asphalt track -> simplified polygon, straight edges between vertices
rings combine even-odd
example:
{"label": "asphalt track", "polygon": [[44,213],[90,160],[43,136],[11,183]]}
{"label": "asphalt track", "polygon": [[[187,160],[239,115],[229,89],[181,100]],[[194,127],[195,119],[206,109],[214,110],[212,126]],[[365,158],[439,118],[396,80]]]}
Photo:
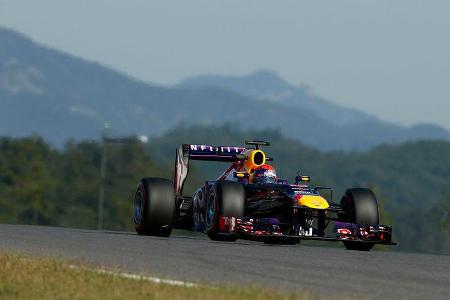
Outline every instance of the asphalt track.
{"label": "asphalt track", "polygon": [[234,285],[243,286],[254,285],[265,288],[297,292],[308,291],[324,297],[333,296],[352,296],[359,298],[436,299],[450,299],[450,256],[405,253],[385,251],[374,251],[368,252],[348,251],[338,248],[298,245],[269,245],[257,242],[239,241],[234,243],[210,241],[202,236],[174,235],[169,238],[146,237],[126,232],[97,231],[35,226],[0,225],[0,251],[11,251],[37,255],[43,255],[74,260],[114,269],[119,268],[124,271],[173,279],[212,285]]}

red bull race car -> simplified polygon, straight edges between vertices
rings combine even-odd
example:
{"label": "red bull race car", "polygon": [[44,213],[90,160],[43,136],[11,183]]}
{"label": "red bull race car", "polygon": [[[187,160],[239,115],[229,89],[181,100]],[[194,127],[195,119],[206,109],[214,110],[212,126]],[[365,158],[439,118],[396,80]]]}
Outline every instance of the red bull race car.
{"label": "red bull race car", "polygon": [[[312,186],[309,176],[298,174],[293,184],[277,177],[275,168],[267,163],[273,161],[260,147],[271,145],[264,141],[246,141],[246,147],[184,144],[176,150],[174,181],[160,178],[144,178],[139,182],[134,200],[134,221],[137,234],[169,237],[173,228],[204,232],[213,240],[226,241],[235,241],[239,238],[258,240],[274,243],[296,243],[303,239],[311,240],[342,241],[347,249],[368,251],[376,244],[392,245],[392,226],[379,225],[379,212],[377,200],[373,192],[365,188],[351,188],[346,190],[339,203],[333,203],[333,190],[328,187]],[[230,163],[217,179],[207,181],[191,196],[183,195],[183,187],[188,175],[189,165],[192,160],[215,161]],[[329,201],[323,194],[328,194]]]}

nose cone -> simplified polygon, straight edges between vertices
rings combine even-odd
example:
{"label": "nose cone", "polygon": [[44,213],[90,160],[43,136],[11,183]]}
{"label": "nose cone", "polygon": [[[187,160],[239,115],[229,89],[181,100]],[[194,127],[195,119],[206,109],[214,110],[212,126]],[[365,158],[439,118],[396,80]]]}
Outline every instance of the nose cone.
{"label": "nose cone", "polygon": [[328,202],[323,197],[316,195],[298,195],[294,198],[297,200],[297,204],[301,206],[305,206],[310,208],[319,209],[327,209],[329,206]]}

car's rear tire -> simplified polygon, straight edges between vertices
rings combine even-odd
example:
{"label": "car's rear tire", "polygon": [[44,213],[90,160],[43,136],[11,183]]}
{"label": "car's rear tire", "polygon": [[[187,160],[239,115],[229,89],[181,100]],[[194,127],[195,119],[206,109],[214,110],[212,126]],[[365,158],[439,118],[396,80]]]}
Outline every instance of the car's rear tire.
{"label": "car's rear tire", "polygon": [[175,209],[175,195],[173,185],[170,180],[159,178],[142,178],[135,193],[134,204],[134,220],[136,232],[140,235],[146,235],[166,237],[170,236],[172,229],[172,225]]}
{"label": "car's rear tire", "polygon": [[213,186],[212,186],[208,194],[205,221],[205,231],[210,239],[218,241],[235,241],[239,237],[235,234],[225,233],[220,231],[219,222],[220,217],[241,217],[244,215],[245,207],[245,200],[246,200],[244,187],[241,183],[230,181],[219,181]]}
{"label": "car's rear tire", "polygon": [[[347,190],[341,200],[340,204],[344,212],[340,216],[342,220],[350,223],[354,223],[362,225],[379,225],[379,216],[378,203],[374,194],[370,189],[362,188],[353,188]],[[368,242],[344,241],[344,245],[346,249],[351,250],[369,251],[375,244]]]}

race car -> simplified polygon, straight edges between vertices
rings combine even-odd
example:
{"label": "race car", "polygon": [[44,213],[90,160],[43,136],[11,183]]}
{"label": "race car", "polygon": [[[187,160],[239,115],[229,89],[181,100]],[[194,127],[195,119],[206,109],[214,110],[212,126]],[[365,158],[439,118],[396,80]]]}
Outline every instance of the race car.
{"label": "race car", "polygon": [[[376,244],[392,245],[392,226],[379,225],[379,209],[375,194],[368,188],[351,188],[346,190],[339,203],[333,203],[333,189],[328,187],[313,186],[309,176],[297,174],[293,185],[277,176],[275,168],[267,163],[273,161],[261,148],[271,144],[265,141],[246,141],[246,147],[232,146],[218,146],[191,144],[184,144],[176,150],[174,177],[173,181],[161,178],[142,178],[138,184],[134,199],[134,221],[137,234],[169,237],[173,228],[204,232],[213,240],[226,241],[235,241],[239,238],[263,241],[270,243],[296,243],[303,239],[311,240],[342,241],[347,249],[368,251]],[[225,162],[230,164],[217,179],[207,181],[191,196],[183,195],[183,187],[188,175],[190,162],[196,160]],[[329,201],[323,194],[328,194]]]}

